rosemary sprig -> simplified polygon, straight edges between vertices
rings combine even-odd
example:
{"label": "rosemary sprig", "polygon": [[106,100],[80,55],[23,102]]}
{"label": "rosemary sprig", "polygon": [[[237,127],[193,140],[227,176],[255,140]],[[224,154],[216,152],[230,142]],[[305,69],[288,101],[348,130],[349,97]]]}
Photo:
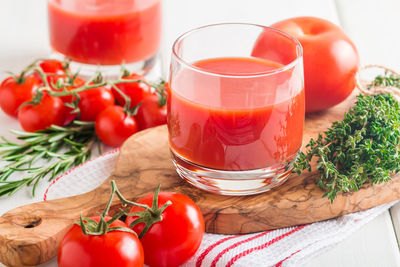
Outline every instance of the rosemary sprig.
{"label": "rosemary sprig", "polygon": [[[0,142],[0,154],[2,154],[1,160],[9,163],[0,169],[0,196],[8,194],[11,195],[20,189],[25,186],[32,186],[32,194],[34,197],[36,188],[40,180],[47,177],[51,180],[60,174],[65,172],[71,167],[81,164],[91,157],[91,149],[96,141],[96,137],[94,129],[94,123],[74,121],[70,126],[62,127],[53,125],[48,129],[32,133],[12,130],[12,132],[18,136],[18,139],[24,141],[21,143],[13,143],[2,137],[2,142]],[[25,178],[9,180],[11,175],[19,172],[26,172]],[[34,164],[41,159],[45,159],[47,162],[38,166]]]}
{"label": "rosemary sprig", "polygon": [[[328,130],[318,136],[317,140],[311,139],[307,146],[307,153],[300,153],[293,170],[299,174],[306,169],[311,170],[311,162],[312,158],[317,158],[317,169],[321,173],[315,184],[327,192],[323,195],[333,202],[340,192],[358,191],[366,181],[375,184],[389,181],[392,175],[400,171],[400,110],[399,103],[389,94],[381,94],[372,96],[358,95],[356,104],[345,114],[343,121],[334,122]],[[389,75],[376,77],[371,86],[391,86],[400,87],[399,78]]]}

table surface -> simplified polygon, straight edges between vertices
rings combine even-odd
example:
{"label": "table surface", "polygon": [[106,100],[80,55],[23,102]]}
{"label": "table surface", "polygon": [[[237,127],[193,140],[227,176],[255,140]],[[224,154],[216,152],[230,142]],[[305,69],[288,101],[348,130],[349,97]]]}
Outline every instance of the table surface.
{"label": "table surface", "polygon": [[[376,63],[399,69],[400,53],[398,46],[400,39],[397,27],[400,23],[400,17],[397,12],[400,8],[400,1],[394,0],[384,0],[380,1],[372,0],[305,0],[301,1],[293,0],[268,1],[264,0],[201,0],[169,0],[164,2],[163,42],[161,50],[161,65],[162,75],[166,77],[172,43],[177,36],[190,29],[202,25],[223,22],[244,22],[268,25],[279,20],[295,16],[316,16],[328,19],[342,27],[355,43],[358,48],[362,64]],[[0,32],[2,33],[0,45],[0,79],[5,77],[4,71],[19,71],[34,59],[48,56],[50,52],[48,42],[46,4],[45,0],[1,0],[0,5]],[[318,256],[311,259],[306,266],[312,267],[317,266],[331,267],[330,266],[400,266],[399,240],[400,236],[400,204],[398,204],[352,234],[349,238]],[[29,189],[22,190],[13,196],[0,198],[0,214],[20,205],[40,201],[48,183],[43,180],[38,189],[36,197],[32,198]],[[18,122],[0,112],[0,135],[13,139],[9,129],[20,129]]]}

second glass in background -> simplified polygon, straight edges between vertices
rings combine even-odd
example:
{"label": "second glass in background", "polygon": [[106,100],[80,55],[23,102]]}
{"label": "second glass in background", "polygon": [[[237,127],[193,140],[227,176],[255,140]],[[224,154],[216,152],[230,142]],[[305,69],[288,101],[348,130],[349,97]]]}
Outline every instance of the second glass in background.
{"label": "second glass in background", "polygon": [[161,33],[161,0],[48,0],[48,9],[50,42],[53,49],[59,55],[70,58],[75,62],[81,63],[80,67],[83,72],[91,72],[99,70],[105,71],[120,70],[120,64],[126,64],[129,70],[137,72],[146,72],[153,64],[160,45]]}

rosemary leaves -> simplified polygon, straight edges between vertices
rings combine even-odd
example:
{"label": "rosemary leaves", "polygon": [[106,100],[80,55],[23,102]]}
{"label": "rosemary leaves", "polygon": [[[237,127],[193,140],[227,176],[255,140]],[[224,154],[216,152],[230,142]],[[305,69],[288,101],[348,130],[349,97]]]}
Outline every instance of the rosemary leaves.
{"label": "rosemary leaves", "polygon": [[[32,133],[12,130],[14,134],[18,135],[18,139],[24,141],[21,143],[13,143],[2,137],[0,144],[1,161],[6,161],[9,163],[0,169],[0,196],[8,194],[11,195],[23,187],[32,185],[32,193],[34,196],[37,185],[41,179],[47,177],[51,180],[60,174],[66,172],[69,168],[80,164],[86,161],[91,156],[91,149],[94,145],[96,141],[96,137],[93,122],[88,122],[74,121],[70,126],[62,127],[53,125],[45,130]],[[26,174],[23,178],[17,179],[9,179],[12,174],[18,172],[25,172]],[[41,160],[45,160],[45,164],[34,164]]]}

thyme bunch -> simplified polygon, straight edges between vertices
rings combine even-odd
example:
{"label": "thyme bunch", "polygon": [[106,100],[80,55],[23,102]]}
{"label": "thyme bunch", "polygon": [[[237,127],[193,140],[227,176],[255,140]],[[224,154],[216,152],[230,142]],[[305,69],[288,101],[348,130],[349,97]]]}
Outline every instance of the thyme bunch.
{"label": "thyme bunch", "polygon": [[[295,164],[294,171],[299,174],[306,169],[311,170],[311,162],[313,158],[317,159],[317,168],[321,176],[316,180],[316,184],[322,189],[326,191],[324,195],[332,202],[340,192],[358,191],[366,183],[377,184],[389,181],[392,175],[400,171],[399,151],[400,147],[400,110],[399,103],[389,94],[367,96],[360,94],[357,98],[356,104],[346,113],[343,120],[334,122],[328,130],[319,135],[316,140],[311,139],[307,145],[306,153],[301,152]],[[400,87],[399,78],[391,75],[377,76],[370,86],[393,86]]]}

